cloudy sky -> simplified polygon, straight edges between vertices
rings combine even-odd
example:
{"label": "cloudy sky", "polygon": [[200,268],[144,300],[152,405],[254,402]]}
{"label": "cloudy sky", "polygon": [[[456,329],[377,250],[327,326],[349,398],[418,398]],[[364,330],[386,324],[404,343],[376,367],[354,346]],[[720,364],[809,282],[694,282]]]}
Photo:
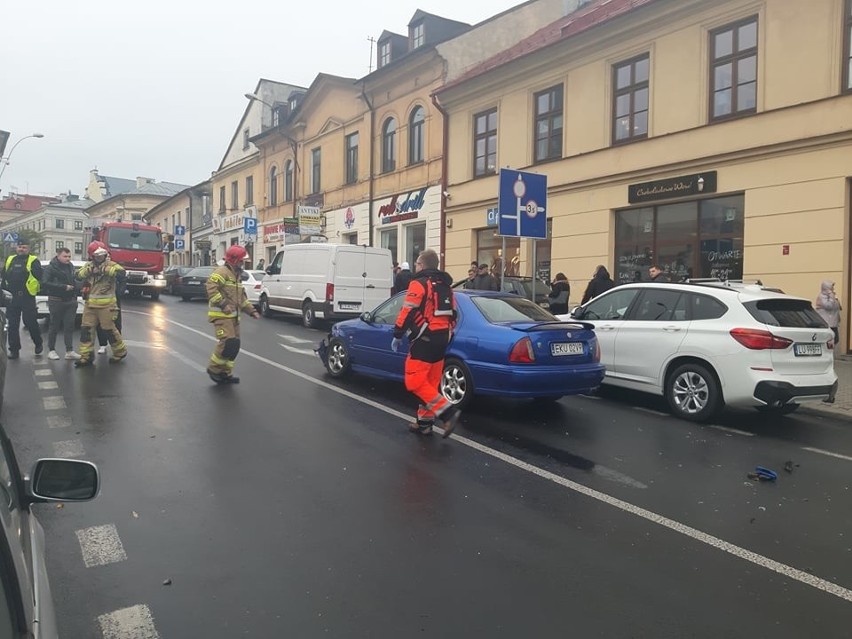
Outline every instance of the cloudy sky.
{"label": "cloudy sky", "polygon": [[370,61],[370,41],[386,29],[403,34],[416,9],[473,24],[516,5],[523,0],[366,0],[354,1],[242,0],[227,3],[222,0],[115,0],[106,3],[87,0],[3,0],[0,45],[0,129],[12,132],[6,152],[22,137],[39,131],[45,138],[23,140],[0,179],[0,191],[41,194],[82,193],[92,167],[107,175],[131,178],[138,176],[188,184],[204,180],[217,166],[245,108],[244,93],[253,91],[259,77],[308,86],[318,72],[354,77],[366,75]]}

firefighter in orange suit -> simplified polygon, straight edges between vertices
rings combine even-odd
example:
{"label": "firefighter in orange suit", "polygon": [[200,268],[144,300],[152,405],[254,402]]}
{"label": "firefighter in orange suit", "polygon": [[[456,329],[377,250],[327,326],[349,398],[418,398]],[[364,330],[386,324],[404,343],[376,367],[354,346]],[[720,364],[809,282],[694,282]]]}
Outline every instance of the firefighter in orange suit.
{"label": "firefighter in orange suit", "polygon": [[110,362],[119,362],[127,356],[127,349],[120,332],[114,322],[117,311],[116,280],[124,271],[122,266],[110,260],[108,249],[103,242],[93,241],[88,246],[89,261],[78,270],[76,277],[84,282],[84,291],[88,291],[85,301],[81,329],[79,349],[80,359],[75,362],[75,367],[92,366],[94,357],[94,340],[98,326],[106,333],[111,347]]}
{"label": "firefighter in orange suit", "polygon": [[457,315],[449,274],[438,269],[439,259],[436,251],[428,249],[421,252],[415,264],[415,273],[408,287],[406,295],[395,324],[391,349],[397,352],[404,335],[408,336],[410,347],[405,363],[405,384],[407,389],[418,397],[422,402],[418,408],[416,420],[408,429],[422,435],[430,435],[436,420],[440,422],[445,439],[454,430],[461,412],[441,394],[439,386],[443,370],[445,354],[450,342]]}
{"label": "firefighter in orange suit", "polygon": [[256,320],[261,316],[248,300],[241,282],[241,276],[244,263],[248,256],[246,249],[238,245],[232,245],[225,251],[224,264],[215,270],[208,279],[206,287],[209,307],[207,320],[214,325],[216,337],[218,341],[208,363],[207,372],[211,379],[218,384],[232,384],[239,383],[239,378],[232,375],[236,357],[240,349],[240,337],[239,328],[240,310],[250,315]]}

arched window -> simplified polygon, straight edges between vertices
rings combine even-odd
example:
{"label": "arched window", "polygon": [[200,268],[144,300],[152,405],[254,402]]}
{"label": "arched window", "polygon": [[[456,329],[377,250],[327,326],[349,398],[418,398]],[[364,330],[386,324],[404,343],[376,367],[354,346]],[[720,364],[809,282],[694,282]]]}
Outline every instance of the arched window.
{"label": "arched window", "polygon": [[382,172],[391,172],[395,170],[396,166],[396,140],[397,124],[394,118],[391,117],[386,120],[382,128]]}
{"label": "arched window", "polygon": [[412,111],[409,120],[409,164],[413,165],[424,161],[424,134],[425,112],[424,107],[418,106]]}
{"label": "arched window", "polygon": [[277,184],[277,168],[274,166],[272,166],[269,172],[269,205],[277,205],[278,201]]}
{"label": "arched window", "polygon": [[291,160],[288,160],[285,165],[284,182],[284,201],[288,202],[293,200],[293,164]]}

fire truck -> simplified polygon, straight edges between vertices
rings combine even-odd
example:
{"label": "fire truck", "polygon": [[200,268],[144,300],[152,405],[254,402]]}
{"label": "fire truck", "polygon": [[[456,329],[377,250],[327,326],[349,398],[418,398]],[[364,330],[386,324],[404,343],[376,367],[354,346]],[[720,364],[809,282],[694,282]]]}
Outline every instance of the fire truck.
{"label": "fire truck", "polygon": [[164,261],[162,232],[159,227],[137,222],[103,221],[92,228],[92,239],[101,241],[109,248],[111,260],[123,266],[126,271],[126,285],[128,294],[136,296],[147,295],[156,301],[167,284],[163,274]]}

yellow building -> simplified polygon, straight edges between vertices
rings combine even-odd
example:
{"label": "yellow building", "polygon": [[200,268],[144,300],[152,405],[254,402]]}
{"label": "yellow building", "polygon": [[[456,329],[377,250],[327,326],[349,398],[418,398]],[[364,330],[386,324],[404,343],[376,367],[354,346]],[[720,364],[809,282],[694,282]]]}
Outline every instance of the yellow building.
{"label": "yellow building", "polygon": [[[850,306],[850,177],[852,173],[852,0],[731,0],[711,3],[700,0],[611,0],[590,4],[534,34],[520,46],[505,51],[442,87],[436,97],[448,112],[447,187],[446,253],[449,270],[459,278],[472,260],[509,264],[517,251],[521,274],[531,274],[530,240],[511,239],[508,260],[497,255],[501,241],[486,223],[486,209],[497,206],[498,166],[545,174],[548,180],[547,213],[551,239],[539,242],[537,271],[546,277],[563,271],[571,282],[571,302],[578,303],[597,263],[607,266],[617,283],[647,277],[647,267],[656,262],[673,276],[759,280],[814,300],[824,279],[835,280],[840,297]],[[848,338],[849,314],[846,310],[841,332]]]}
{"label": "yellow building", "polygon": [[165,266],[176,265],[201,265],[204,263],[198,259],[193,260],[191,248],[193,244],[192,228],[201,225],[203,220],[210,218],[210,182],[206,181],[185,189],[150,209],[142,218],[146,223],[161,227],[163,234]]}

